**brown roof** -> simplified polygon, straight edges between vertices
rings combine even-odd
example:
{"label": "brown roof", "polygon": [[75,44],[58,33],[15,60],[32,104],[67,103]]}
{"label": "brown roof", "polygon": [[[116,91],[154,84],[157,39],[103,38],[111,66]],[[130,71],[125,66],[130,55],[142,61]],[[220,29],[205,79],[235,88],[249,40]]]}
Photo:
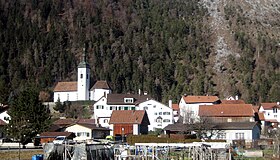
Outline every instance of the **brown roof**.
{"label": "brown roof", "polygon": [[180,110],[179,105],[177,104],[172,104],[172,109],[175,110]]}
{"label": "brown roof", "polygon": [[174,123],[176,124],[170,124],[163,128],[163,130],[177,132],[188,132],[192,130],[192,126],[188,124],[178,123]]}
{"label": "brown roof", "polygon": [[221,100],[222,104],[245,104],[244,100]]}
{"label": "brown roof", "polygon": [[274,123],[278,123],[277,119],[265,119],[265,121]]}
{"label": "brown roof", "polygon": [[40,137],[43,138],[51,137],[56,138],[54,137],[61,136],[72,137],[72,138],[76,137],[74,133],[72,132],[44,132],[40,134]]}
{"label": "brown roof", "polygon": [[271,109],[275,107],[280,108],[280,105],[277,105],[277,103],[261,103],[261,107],[262,105],[263,109],[267,110],[265,109]]}
{"label": "brown roof", "polygon": [[133,124],[140,124],[144,123],[144,121],[149,124],[149,119],[145,119],[148,118],[145,110],[114,110],[112,113],[109,124],[119,124],[117,123],[126,124],[128,123]]}
{"label": "brown roof", "polygon": [[254,115],[254,113],[253,108],[251,104],[220,104],[216,105],[200,105],[199,108],[199,116],[212,117],[253,117]]}
{"label": "brown roof", "polygon": [[255,113],[258,113],[259,111],[259,106],[253,106],[253,109]]}
{"label": "brown roof", "polygon": [[[108,94],[107,97],[107,104],[112,105],[136,105],[140,103],[144,102],[151,99],[151,97],[147,95],[130,94]],[[125,103],[124,100],[126,98],[133,98],[133,103]]]}
{"label": "brown roof", "polygon": [[258,112],[258,114],[259,120],[264,121],[265,120],[264,113],[262,113]]}
{"label": "brown roof", "polygon": [[79,124],[95,124],[95,119],[79,119],[79,121],[78,119],[76,123]]}
{"label": "brown roof", "polygon": [[184,99],[186,103],[213,103],[219,101],[219,98],[216,96],[183,96],[183,100]]}
{"label": "brown roof", "polygon": [[69,118],[65,119],[59,119],[54,122],[53,123],[53,124],[61,126],[69,125],[74,123],[77,121],[74,119]]}
{"label": "brown roof", "polygon": [[54,90],[54,92],[58,92],[73,91],[77,91],[77,82],[75,81],[73,82],[58,82],[55,87]]}
{"label": "brown roof", "polygon": [[96,89],[110,89],[109,85],[108,85],[107,81],[97,81],[91,89],[91,90]]}
{"label": "brown roof", "polygon": [[0,126],[3,126],[7,124],[6,122],[1,119],[0,120]]}

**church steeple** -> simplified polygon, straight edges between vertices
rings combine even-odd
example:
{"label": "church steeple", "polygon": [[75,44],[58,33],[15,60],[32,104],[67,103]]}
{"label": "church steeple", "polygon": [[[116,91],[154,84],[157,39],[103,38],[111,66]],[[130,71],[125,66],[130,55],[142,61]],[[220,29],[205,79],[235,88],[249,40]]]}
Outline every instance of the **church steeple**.
{"label": "church steeple", "polygon": [[78,68],[89,68],[89,64],[87,62],[86,54],[86,50],[85,45],[83,49],[83,54],[82,59],[78,66]]}

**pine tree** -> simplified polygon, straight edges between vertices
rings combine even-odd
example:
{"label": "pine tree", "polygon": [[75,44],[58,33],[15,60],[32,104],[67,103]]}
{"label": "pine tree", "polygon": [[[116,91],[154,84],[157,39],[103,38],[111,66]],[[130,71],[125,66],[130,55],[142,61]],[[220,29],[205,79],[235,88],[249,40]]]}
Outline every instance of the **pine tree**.
{"label": "pine tree", "polygon": [[39,92],[35,91],[37,90],[31,87],[28,87],[21,91],[19,91],[12,96],[9,102],[9,106],[10,108],[8,112],[8,113],[11,117],[11,119],[7,127],[7,135],[15,140],[17,140],[24,145],[26,144],[39,133],[43,132],[44,131],[49,127],[51,115],[50,117],[49,107],[43,105],[39,100]]}

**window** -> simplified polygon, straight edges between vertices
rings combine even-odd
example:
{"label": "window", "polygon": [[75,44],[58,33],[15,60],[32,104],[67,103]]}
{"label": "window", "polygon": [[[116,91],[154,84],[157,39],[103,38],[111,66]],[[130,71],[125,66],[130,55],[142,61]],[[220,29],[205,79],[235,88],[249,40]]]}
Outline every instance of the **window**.
{"label": "window", "polygon": [[274,118],[277,118],[277,115],[274,115]]}
{"label": "window", "polygon": [[133,98],[124,98],[124,102],[127,103],[133,103],[133,101],[134,103]]}
{"label": "window", "polygon": [[124,107],[124,110],[128,110],[128,107]]}
{"label": "window", "polygon": [[156,122],[161,123],[162,121],[162,119],[160,118],[158,118],[157,117]]}
{"label": "window", "polygon": [[156,108],[156,105],[154,105],[153,108]]}
{"label": "window", "polygon": [[277,108],[273,108],[273,113],[277,113]]}
{"label": "window", "polygon": [[131,107],[131,110],[135,110],[135,107]]}
{"label": "window", "polygon": [[244,139],[244,133],[236,133],[236,139]]}
{"label": "window", "polygon": [[218,137],[216,138],[221,139],[226,139],[226,133],[218,133]]}
{"label": "window", "polygon": [[81,132],[77,132],[77,137],[80,137],[81,136]]}
{"label": "window", "polygon": [[87,132],[86,135],[88,137],[91,135]]}
{"label": "window", "polygon": [[104,106],[102,105],[98,105],[97,104],[96,109],[104,109]]}
{"label": "window", "polygon": [[82,79],[83,78],[83,74],[80,74],[80,78]]}
{"label": "window", "polygon": [[157,115],[157,112],[155,112],[154,115]]}
{"label": "window", "polygon": [[104,119],[103,123],[108,123],[108,119]]}
{"label": "window", "polygon": [[148,107],[145,107],[142,109],[147,110],[148,110]]}
{"label": "window", "polygon": [[159,115],[162,115],[162,112],[159,112]]}
{"label": "window", "polygon": [[11,119],[9,117],[5,116],[4,119],[5,121],[9,121]]}
{"label": "window", "polygon": [[69,94],[67,94],[67,102],[69,99]]}
{"label": "window", "polygon": [[87,80],[88,78],[88,73],[86,76]]}
{"label": "window", "polygon": [[168,119],[164,119],[163,122],[170,122],[170,120]]}
{"label": "window", "polygon": [[163,112],[163,115],[170,115],[170,112]]}

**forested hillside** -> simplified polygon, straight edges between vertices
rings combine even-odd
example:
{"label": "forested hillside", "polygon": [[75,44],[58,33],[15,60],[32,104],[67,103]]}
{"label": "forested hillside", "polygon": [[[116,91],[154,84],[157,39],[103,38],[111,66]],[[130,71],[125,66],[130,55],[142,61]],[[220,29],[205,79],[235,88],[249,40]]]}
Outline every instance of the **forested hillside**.
{"label": "forested hillside", "polygon": [[[1,0],[0,5],[0,35],[1,39],[0,50],[0,101],[5,102],[12,91],[28,84],[34,84],[42,90],[51,90],[57,81],[76,81],[76,70],[82,54],[82,49],[86,44],[86,50],[91,70],[91,82],[98,80],[107,80],[115,93],[137,92],[139,88],[146,91],[156,99],[165,102],[169,99],[178,100],[182,94],[205,95],[218,95],[222,98],[231,95],[238,94],[249,103],[257,103],[261,101],[279,101],[280,94],[279,77],[279,68],[280,48],[276,45],[280,42],[278,33],[269,30],[270,35],[262,27],[254,32],[250,32],[250,25],[258,23],[252,19],[248,20],[235,4],[224,5],[221,11],[226,24],[230,29],[231,43],[227,48],[233,48],[238,54],[224,54],[222,48],[221,52],[217,52],[217,37],[218,33],[212,25],[213,17],[205,4],[196,0],[104,0],[46,0],[42,1],[36,0]],[[280,27],[279,21],[274,20],[273,25]],[[217,55],[225,55],[217,62]]]}

